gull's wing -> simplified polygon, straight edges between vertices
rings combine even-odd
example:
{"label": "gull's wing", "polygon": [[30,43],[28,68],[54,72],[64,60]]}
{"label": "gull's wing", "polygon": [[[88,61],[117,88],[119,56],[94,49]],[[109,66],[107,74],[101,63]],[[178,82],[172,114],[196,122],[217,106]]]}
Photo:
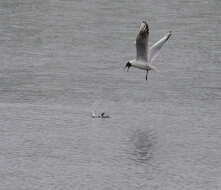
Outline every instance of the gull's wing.
{"label": "gull's wing", "polygon": [[148,25],[144,20],[141,24],[140,29],[137,35],[136,40],[136,46],[137,54],[136,58],[137,60],[141,60],[147,62],[147,57],[148,45],[149,33],[149,29]]}
{"label": "gull's wing", "polygon": [[162,38],[158,41],[150,48],[149,53],[149,63],[151,63],[159,54],[160,50],[164,44],[170,37],[172,34],[171,30],[170,32],[169,32]]}

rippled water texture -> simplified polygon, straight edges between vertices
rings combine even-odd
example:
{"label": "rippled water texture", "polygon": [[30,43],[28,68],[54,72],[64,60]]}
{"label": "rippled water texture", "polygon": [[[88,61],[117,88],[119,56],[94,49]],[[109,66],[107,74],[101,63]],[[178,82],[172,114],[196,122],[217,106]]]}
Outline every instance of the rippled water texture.
{"label": "rippled water texture", "polygon": [[[204,0],[169,1],[149,0],[131,1],[121,0],[117,1],[85,0],[0,0],[0,163],[0,189],[9,190],[27,189],[68,190],[78,189],[115,190],[119,189],[130,190],[165,189],[187,190],[221,189],[221,72],[220,54],[221,44],[221,2],[217,0],[208,1]],[[150,44],[152,44],[169,31],[173,31],[172,37],[163,48],[161,54],[154,63],[160,72],[150,72],[148,82],[145,81],[145,72],[133,68],[128,73],[122,70],[127,61],[135,57],[135,49],[134,40],[142,20],[147,20],[150,26]],[[92,119],[91,112],[105,112],[112,117],[108,119]]]}

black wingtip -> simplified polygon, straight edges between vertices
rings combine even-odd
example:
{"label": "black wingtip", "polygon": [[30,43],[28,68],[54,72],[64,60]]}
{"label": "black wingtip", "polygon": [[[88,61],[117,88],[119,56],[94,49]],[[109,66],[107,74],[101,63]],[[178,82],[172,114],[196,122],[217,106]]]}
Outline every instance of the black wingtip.
{"label": "black wingtip", "polygon": [[168,34],[166,41],[167,40],[171,37],[172,33],[172,31],[169,31]]}
{"label": "black wingtip", "polygon": [[149,26],[147,22],[146,21],[142,21],[142,23],[144,23],[146,27],[146,31],[149,32]]}
{"label": "black wingtip", "polygon": [[169,31],[169,38],[172,34],[172,31]]}

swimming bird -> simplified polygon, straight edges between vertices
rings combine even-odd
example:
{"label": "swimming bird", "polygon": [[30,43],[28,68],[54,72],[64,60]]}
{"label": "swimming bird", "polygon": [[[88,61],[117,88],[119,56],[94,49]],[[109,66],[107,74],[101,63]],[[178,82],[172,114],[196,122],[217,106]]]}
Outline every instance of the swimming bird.
{"label": "swimming bird", "polygon": [[125,70],[127,67],[127,71],[129,71],[129,68],[132,67],[147,71],[146,72],[146,79],[147,81],[148,73],[151,70],[158,70],[153,66],[151,65],[152,61],[159,55],[160,50],[164,44],[170,37],[172,34],[172,32],[170,30],[167,34],[154,44],[152,45],[150,49],[148,48],[149,34],[149,27],[146,21],[143,21],[140,26],[139,32],[138,33],[136,37],[136,59],[130,61],[129,60],[125,66]]}
{"label": "swimming bird", "polygon": [[101,119],[106,118],[110,118],[110,116],[108,114],[107,116],[105,112],[103,112],[100,114],[92,113],[92,118],[103,118]]}

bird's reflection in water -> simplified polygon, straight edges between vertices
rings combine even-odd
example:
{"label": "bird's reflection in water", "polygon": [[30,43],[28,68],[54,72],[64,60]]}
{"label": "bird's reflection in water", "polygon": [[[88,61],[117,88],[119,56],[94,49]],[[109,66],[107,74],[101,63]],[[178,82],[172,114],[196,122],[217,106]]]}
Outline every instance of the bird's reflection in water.
{"label": "bird's reflection in water", "polygon": [[137,130],[132,134],[131,138],[132,146],[132,159],[138,162],[143,163],[149,160],[153,157],[153,151],[155,140],[155,135],[153,130]]}

